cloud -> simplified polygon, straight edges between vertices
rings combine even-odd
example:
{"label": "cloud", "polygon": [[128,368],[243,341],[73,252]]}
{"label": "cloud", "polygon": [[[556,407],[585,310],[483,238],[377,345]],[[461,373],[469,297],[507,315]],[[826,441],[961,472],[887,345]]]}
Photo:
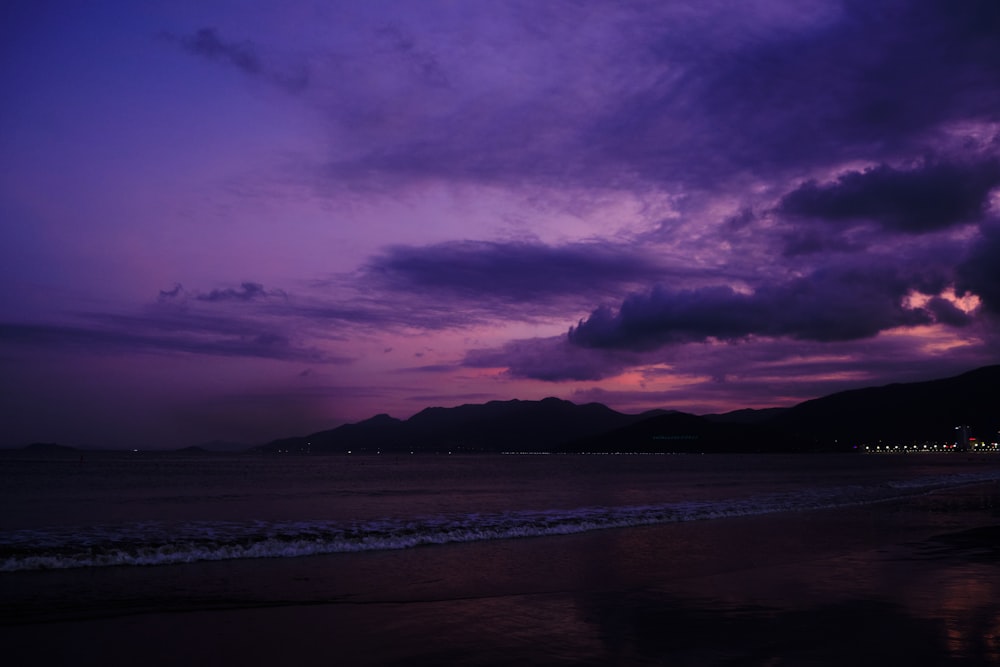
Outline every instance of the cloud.
{"label": "cloud", "polygon": [[918,155],[932,147],[938,129],[957,120],[997,120],[1000,91],[994,83],[1000,70],[1000,21],[996,4],[988,0],[964,3],[960,9],[945,0],[890,0],[875,7],[862,0],[826,5],[836,9],[796,26],[739,26],[746,17],[737,12],[721,22],[730,40],[716,39],[703,44],[705,31],[693,32],[689,40],[665,33],[656,52],[660,60],[680,71],[676,77],[638,92],[616,112],[617,120],[602,146],[645,169],[676,175],[679,166],[668,162],[672,156],[692,162],[700,180],[710,180],[735,170],[774,173],[855,159],[876,160],[916,151]]}
{"label": "cloud", "polygon": [[237,43],[224,41],[219,36],[215,28],[206,27],[200,29],[193,35],[180,39],[181,44],[190,52],[212,60],[223,61],[228,63],[248,74],[257,75],[261,73],[262,69],[261,61],[252,43],[248,42]]}
{"label": "cloud", "polygon": [[183,294],[183,288],[180,283],[176,283],[172,289],[168,290],[159,290],[159,298],[162,302],[162,300],[168,300],[177,298]]}
{"label": "cloud", "polygon": [[864,1],[730,4],[717,2],[605,3],[582,9],[573,1],[541,3],[493,3],[469,9],[459,5],[397,11],[388,23],[384,15],[331,29],[325,52],[300,49],[294,65],[283,64],[256,41],[227,39],[212,25],[172,39],[190,53],[300,92],[328,121],[333,139],[322,175],[330,186],[442,181],[523,187],[711,189],[748,173],[801,177],[804,168],[852,160],[885,161],[935,152],[942,128],[958,121],[999,121],[1000,30],[993,0],[970,0],[959,7],[945,0],[886,0],[876,12]]}
{"label": "cloud", "polygon": [[844,237],[843,235],[824,228],[795,227],[785,232],[782,236],[784,247],[781,254],[787,258],[791,258],[804,255],[812,255],[834,253],[851,253],[865,250],[865,244]]}
{"label": "cloud", "polygon": [[189,292],[183,288],[182,284],[176,283],[172,289],[159,291],[158,301],[165,304],[183,302],[190,298],[204,302],[224,302],[228,301],[243,302],[249,302],[274,298],[287,299],[289,295],[282,289],[267,290],[261,283],[246,281],[241,283],[239,288],[214,289],[208,292]]}
{"label": "cloud", "polygon": [[924,307],[932,314],[935,321],[944,324],[954,327],[961,327],[966,326],[972,323],[973,319],[971,315],[957,306],[954,302],[940,296],[935,296],[929,300]]}
{"label": "cloud", "polygon": [[959,122],[1000,122],[1000,29],[993,0],[971,0],[958,6],[945,0],[887,0],[876,10],[861,0],[788,4],[695,2],[598,4],[581,11],[575,3],[499,3],[477,9],[475,21],[461,11],[430,11],[423,17],[408,15],[372,31],[369,38],[387,53],[357,49],[338,52],[335,65],[314,80],[316,97],[338,138],[323,173],[335,183],[425,183],[430,180],[515,187],[604,188],[644,192],[652,188],[676,192],[712,191],[749,176],[799,179],[829,165],[856,161],[897,164],[940,151],[943,133]]}
{"label": "cloud", "polygon": [[640,284],[668,273],[645,253],[633,248],[606,243],[577,243],[553,246],[536,243],[511,242],[456,241],[421,247],[392,246],[369,262],[366,270],[368,275],[387,288],[410,292],[443,294],[471,300],[489,298],[525,304],[544,302],[557,298],[598,295],[612,293],[623,286]]}
{"label": "cloud", "polygon": [[802,401],[840,391],[895,382],[915,382],[937,377],[949,377],[995,361],[995,356],[980,346],[957,346],[945,353],[929,355],[918,351],[927,342],[920,337],[888,336],[860,342],[757,341],[753,344],[691,344],[646,357],[648,365],[636,370],[642,382],[621,387],[584,387],[574,390],[573,400],[602,402],[609,405],[630,405],[639,408],[674,408],[699,414],[728,411],[734,408],[790,406]]}
{"label": "cloud", "polygon": [[821,185],[814,181],[807,182],[781,199],[776,211],[787,216],[848,224],[869,221],[877,223],[889,230],[915,234],[935,231],[959,224],[974,222],[982,217],[988,205],[990,191],[1000,184],[1000,164],[991,161],[973,165],[943,164],[924,164],[914,169],[898,170],[884,164],[861,171],[850,171],[839,176],[835,182]]}
{"label": "cloud", "polygon": [[957,267],[956,291],[961,294],[974,294],[980,298],[983,310],[993,315],[1000,315],[1000,222],[994,222],[981,228],[980,236],[973,240],[966,255]]}
{"label": "cloud", "polygon": [[162,320],[150,319],[145,329],[107,328],[87,325],[0,323],[0,342],[45,347],[49,349],[82,349],[98,353],[145,352],[194,354],[225,357],[241,357],[306,362],[345,363],[349,360],[332,357],[317,349],[298,347],[282,334],[269,331],[254,330],[250,326],[243,335],[235,336],[225,332],[216,332],[211,336],[203,329],[192,327],[180,332],[164,333],[156,331],[156,325],[163,324]]}
{"label": "cloud", "polygon": [[303,64],[293,67],[278,67],[276,63],[265,60],[256,44],[250,41],[237,42],[224,40],[215,27],[203,27],[191,35],[181,36],[170,34],[165,35],[166,39],[178,43],[188,52],[197,56],[229,65],[249,76],[261,78],[291,93],[300,93],[309,85],[309,69]]}
{"label": "cloud", "polygon": [[388,47],[390,51],[394,52],[403,62],[407,63],[412,73],[420,80],[433,87],[445,87],[449,85],[449,78],[435,53],[431,50],[419,47],[414,36],[397,23],[389,23],[380,28],[375,32]]}
{"label": "cloud", "polygon": [[197,354],[224,357],[240,357],[323,363],[350,363],[351,359],[332,355],[321,349],[301,343],[301,319],[288,312],[274,312],[260,308],[241,307],[238,313],[213,305],[229,301],[250,304],[277,297],[285,304],[287,296],[283,290],[267,290],[258,283],[244,282],[239,289],[214,290],[206,293],[188,292],[178,283],[171,290],[160,290],[156,302],[133,313],[94,312],[76,313],[59,322],[0,322],[0,341],[13,344],[39,346],[54,350],[65,348],[82,349],[100,353],[117,353],[130,351]]}
{"label": "cloud", "polygon": [[626,351],[589,349],[568,345],[565,336],[515,340],[494,349],[474,349],[467,351],[461,365],[473,368],[506,368],[508,374],[514,377],[527,378],[553,382],[573,380],[599,380],[616,374],[626,367],[639,362],[638,358]]}
{"label": "cloud", "polygon": [[[274,297],[287,298],[287,294],[281,290],[275,290],[269,291],[264,289],[262,284],[251,282],[243,282],[239,289],[228,288],[220,290],[216,289],[206,294],[197,294],[195,298],[202,301],[214,302],[221,301],[249,301]],[[176,292],[178,288],[176,288],[172,291]],[[161,291],[161,295],[165,293]]]}
{"label": "cloud", "polygon": [[567,332],[570,343],[585,347],[642,351],[673,344],[714,340],[738,340],[750,337],[774,337],[818,341],[839,341],[865,339],[892,328],[932,323],[936,320],[931,309],[907,306],[905,298],[918,280],[913,277],[904,277],[889,269],[820,269],[810,275],[778,284],[761,286],[751,293],[739,292],[727,286],[675,290],[660,286],[626,298],[616,312],[602,306]]}
{"label": "cloud", "polygon": [[[583,348],[570,342],[565,336],[514,341],[499,347],[470,353],[462,365],[490,368],[505,368],[508,376],[552,382],[587,382],[613,377],[627,371],[631,375],[626,383],[605,385],[577,385],[573,395],[585,400],[597,400],[610,405],[628,405],[635,409],[666,407],[702,413],[727,410],[739,407],[788,405],[838,391],[890,382],[920,381],[932,377],[945,377],[995,362],[997,346],[983,345],[975,326],[958,330],[940,330],[934,335],[924,330],[860,340],[819,341],[796,339],[763,339],[682,343],[644,351]],[[938,352],[928,353],[927,345],[940,345]]]}

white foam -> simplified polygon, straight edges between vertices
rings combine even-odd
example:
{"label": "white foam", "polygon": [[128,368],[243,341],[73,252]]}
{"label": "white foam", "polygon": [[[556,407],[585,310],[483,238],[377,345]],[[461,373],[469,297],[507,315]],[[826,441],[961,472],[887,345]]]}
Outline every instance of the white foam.
{"label": "white foam", "polygon": [[921,478],[868,486],[860,485],[812,489],[722,500],[675,502],[661,504],[434,516],[347,523],[321,521],[247,522],[199,521],[179,523],[147,522],[67,528],[32,529],[0,533],[0,572],[91,567],[155,565],[252,558],[280,558],[348,552],[405,549],[425,545],[569,534],[602,529],[808,510],[878,502],[939,489],[1000,479],[998,471]]}

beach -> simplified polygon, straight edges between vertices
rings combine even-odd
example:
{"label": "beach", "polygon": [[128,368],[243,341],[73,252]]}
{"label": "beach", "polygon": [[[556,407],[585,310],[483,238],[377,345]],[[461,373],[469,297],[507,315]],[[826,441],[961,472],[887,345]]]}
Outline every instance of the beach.
{"label": "beach", "polygon": [[13,664],[146,665],[208,664],[479,665],[683,665],[1000,664],[1000,487],[996,481],[953,486],[885,501],[511,539],[490,539],[398,549],[285,558],[238,559],[142,567],[102,567],[1,573],[4,595],[0,638]]}

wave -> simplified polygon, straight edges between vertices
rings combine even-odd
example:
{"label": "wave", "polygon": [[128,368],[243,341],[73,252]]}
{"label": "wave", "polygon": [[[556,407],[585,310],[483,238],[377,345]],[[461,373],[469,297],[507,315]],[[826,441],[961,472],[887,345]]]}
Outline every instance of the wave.
{"label": "wave", "polygon": [[235,521],[144,522],[65,528],[25,529],[0,533],[0,572],[93,567],[158,565],[251,558],[278,558],[353,552],[404,549],[427,545],[571,534],[595,530],[841,507],[891,500],[941,489],[998,480],[1000,471],[983,471],[876,484],[800,490],[735,499],[678,502],[648,505],[478,513],[345,523],[325,521]]}

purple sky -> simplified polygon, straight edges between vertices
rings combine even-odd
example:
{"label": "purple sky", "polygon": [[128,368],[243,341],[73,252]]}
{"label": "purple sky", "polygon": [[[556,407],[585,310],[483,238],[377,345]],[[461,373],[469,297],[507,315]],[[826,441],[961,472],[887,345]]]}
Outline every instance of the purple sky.
{"label": "purple sky", "polygon": [[846,388],[946,376],[1000,361],[1000,5],[994,0],[847,0],[591,2],[550,0],[478,1],[183,0],[94,2],[12,0],[0,8],[0,374],[3,443],[16,445],[35,440],[114,446],[179,446],[215,439],[261,442],[387,413],[403,419],[427,406],[555,396],[631,412],[660,406],[699,413],[789,404]]}

